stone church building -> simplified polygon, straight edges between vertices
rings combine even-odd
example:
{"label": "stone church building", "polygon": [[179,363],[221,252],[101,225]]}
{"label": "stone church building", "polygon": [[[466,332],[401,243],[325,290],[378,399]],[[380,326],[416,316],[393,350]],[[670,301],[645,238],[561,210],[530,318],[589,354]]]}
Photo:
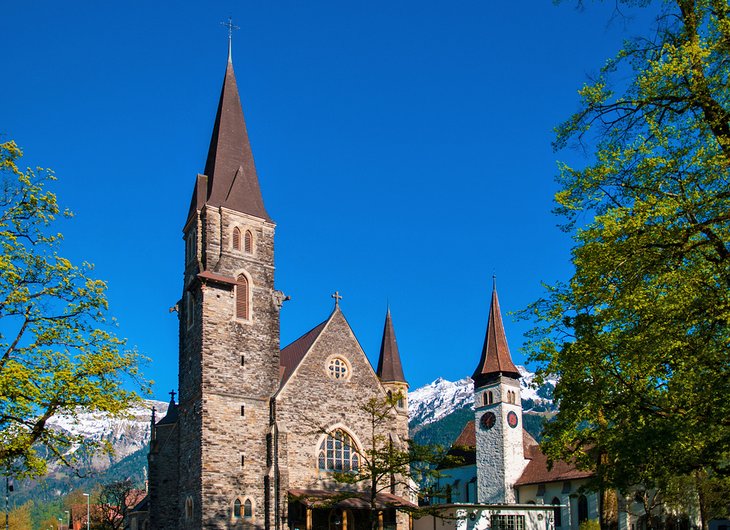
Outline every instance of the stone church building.
{"label": "stone church building", "polygon": [[[147,498],[134,509],[128,521],[131,529],[232,529],[236,528],[356,530],[370,528],[368,504],[358,496],[333,496],[359,487],[334,481],[333,474],[361,469],[363,455],[372,445],[370,418],[361,407],[371,398],[394,396],[386,428],[389,444],[403,444],[408,436],[408,389],[389,311],[386,316],[378,366],[373,369],[339,306],[336,293],[332,313],[290,345],[280,349],[280,310],[286,298],[275,286],[275,224],[265,207],[247,133],[230,52],[204,172],[194,179],[190,209],[182,230],[185,243],[183,295],[178,305],[179,325],[179,402],[172,400],[165,418],[153,418]],[[393,507],[409,503],[409,488],[393,476],[377,499],[380,527],[406,529],[409,520]]]}

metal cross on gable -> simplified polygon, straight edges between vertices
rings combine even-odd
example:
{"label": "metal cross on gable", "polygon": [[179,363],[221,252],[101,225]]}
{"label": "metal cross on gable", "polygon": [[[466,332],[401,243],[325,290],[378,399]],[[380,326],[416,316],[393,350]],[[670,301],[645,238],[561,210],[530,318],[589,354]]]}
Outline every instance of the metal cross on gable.
{"label": "metal cross on gable", "polygon": [[336,292],[330,296],[334,299],[335,299],[335,307],[338,307],[339,303],[339,299],[340,300],[343,298],[339,293],[338,291],[334,291]]}
{"label": "metal cross on gable", "polygon": [[171,397],[172,402],[174,402],[176,393],[173,389],[172,391],[168,393],[172,396]]}

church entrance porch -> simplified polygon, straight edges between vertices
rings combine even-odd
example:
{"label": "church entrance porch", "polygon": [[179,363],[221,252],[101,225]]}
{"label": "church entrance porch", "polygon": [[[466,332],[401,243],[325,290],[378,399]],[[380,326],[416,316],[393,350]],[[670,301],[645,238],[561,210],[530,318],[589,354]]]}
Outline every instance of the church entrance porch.
{"label": "church entrance porch", "polygon": [[[367,493],[346,491],[306,490],[289,490],[288,526],[290,530],[371,530],[371,506]],[[397,523],[398,507],[413,508],[417,507],[408,501],[392,494],[380,493],[376,499],[375,513],[372,515],[375,519],[375,529],[380,530],[408,530],[406,525],[401,524],[401,529]]]}

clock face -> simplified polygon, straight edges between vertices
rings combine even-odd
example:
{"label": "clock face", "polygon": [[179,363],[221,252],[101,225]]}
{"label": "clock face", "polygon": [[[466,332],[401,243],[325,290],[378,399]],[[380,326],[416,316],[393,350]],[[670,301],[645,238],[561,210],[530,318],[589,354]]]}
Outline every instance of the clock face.
{"label": "clock face", "polygon": [[512,428],[516,428],[518,424],[518,418],[515,412],[511,411],[507,414],[507,421],[508,425]]}
{"label": "clock face", "polygon": [[494,425],[496,421],[496,418],[493,412],[486,412],[481,418],[480,423],[483,429],[491,429]]}

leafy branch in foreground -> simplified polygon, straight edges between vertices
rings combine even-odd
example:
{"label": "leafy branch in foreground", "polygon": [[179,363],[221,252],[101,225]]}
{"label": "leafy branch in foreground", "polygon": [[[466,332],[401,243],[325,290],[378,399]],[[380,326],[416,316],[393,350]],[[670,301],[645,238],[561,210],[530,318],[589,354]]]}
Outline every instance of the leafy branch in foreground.
{"label": "leafy branch in foreground", "polygon": [[107,317],[106,283],[90,277],[91,266],[87,263],[77,266],[58,254],[63,236],[51,229],[58,216],[71,217],[70,211],[61,211],[55,195],[45,187],[55,179],[52,172],[38,168],[22,170],[17,166],[22,153],[13,140],[0,144],[0,247],[2,251],[0,258],[0,464],[14,476],[37,476],[45,473],[47,456],[73,466],[73,459],[66,451],[74,444],[90,450],[99,449],[92,441],[48,428],[51,416],[63,414],[73,419],[80,410],[123,414],[130,404],[139,399],[136,393],[125,389],[124,385],[131,382],[148,391],[148,384],[140,374],[139,365],[143,358],[134,350],[127,349],[125,340],[116,336]]}
{"label": "leafy branch in foreground", "polygon": [[[718,477],[730,473],[730,278],[730,8],[725,0],[676,0],[652,3],[659,9],[654,31],[629,42],[603,70],[600,77],[580,90],[581,109],[557,129],[556,149],[577,142],[591,155],[584,168],[560,164],[556,212],[564,218],[564,230],[573,232],[576,244],[571,257],[576,271],[568,283],[549,287],[546,295],[522,313],[537,323],[527,346],[542,375],[560,378],[554,394],[561,411],[546,427],[543,449],[552,459],[565,459],[596,471],[596,487],[665,487],[674,477],[708,473]],[[647,7],[650,1],[632,3]]]}

